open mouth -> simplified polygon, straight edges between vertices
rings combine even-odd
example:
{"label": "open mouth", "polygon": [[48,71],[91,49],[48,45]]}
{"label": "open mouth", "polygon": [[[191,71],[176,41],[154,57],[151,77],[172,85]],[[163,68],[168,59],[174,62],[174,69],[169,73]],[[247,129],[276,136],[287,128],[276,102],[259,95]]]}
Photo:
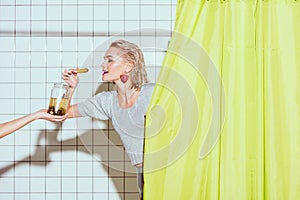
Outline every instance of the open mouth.
{"label": "open mouth", "polygon": [[108,71],[104,71],[103,69],[102,74],[103,75],[104,75],[108,73]]}

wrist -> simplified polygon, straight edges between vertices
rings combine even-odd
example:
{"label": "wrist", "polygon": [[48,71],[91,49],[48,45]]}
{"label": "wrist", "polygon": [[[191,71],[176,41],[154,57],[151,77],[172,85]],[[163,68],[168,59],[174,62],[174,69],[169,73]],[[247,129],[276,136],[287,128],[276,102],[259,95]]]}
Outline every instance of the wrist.
{"label": "wrist", "polygon": [[35,111],[37,112],[32,113],[32,121],[40,119],[40,111]]}
{"label": "wrist", "polygon": [[71,99],[75,91],[75,88],[71,87],[70,86],[69,92],[70,96],[68,97]]}
{"label": "wrist", "polygon": [[45,109],[41,109],[43,110],[39,110],[33,113],[32,114],[33,121],[36,120],[40,119],[44,119],[45,115],[46,113],[47,115],[47,110]]}

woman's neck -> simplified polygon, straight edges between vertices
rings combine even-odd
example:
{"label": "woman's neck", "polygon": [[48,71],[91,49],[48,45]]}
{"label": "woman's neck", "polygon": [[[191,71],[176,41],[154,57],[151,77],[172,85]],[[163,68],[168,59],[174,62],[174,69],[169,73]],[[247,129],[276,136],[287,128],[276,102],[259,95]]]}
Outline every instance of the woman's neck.
{"label": "woman's neck", "polygon": [[128,108],[132,106],[133,106],[137,99],[139,92],[137,89],[129,87],[129,85],[125,84],[121,85],[117,85],[118,99],[118,100],[120,107],[124,108]]}

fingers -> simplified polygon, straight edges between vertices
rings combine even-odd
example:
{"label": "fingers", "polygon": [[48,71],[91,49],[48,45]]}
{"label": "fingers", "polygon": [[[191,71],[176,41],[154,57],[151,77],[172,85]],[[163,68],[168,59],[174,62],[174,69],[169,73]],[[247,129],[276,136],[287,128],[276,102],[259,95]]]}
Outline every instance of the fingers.
{"label": "fingers", "polygon": [[52,118],[50,119],[49,120],[49,121],[56,122],[62,122],[66,119],[64,118]]}
{"label": "fingers", "polygon": [[67,69],[65,70],[64,70],[62,74],[62,78],[65,80],[70,80],[68,79],[73,78],[77,76],[77,72],[76,69]]}
{"label": "fingers", "polygon": [[62,116],[58,115],[53,115],[48,113],[47,110],[48,109],[42,109],[38,111],[37,110],[36,115],[37,119],[42,119],[54,122],[61,122],[65,120],[66,118],[67,120],[68,114],[68,113]]}
{"label": "fingers", "polygon": [[62,75],[62,79],[69,84],[70,87],[74,88],[76,87],[78,82],[77,69],[67,69],[63,71]]}
{"label": "fingers", "polygon": [[62,116],[53,115],[49,116],[48,119],[49,121],[56,122],[63,122],[66,118],[67,120],[67,114]]}

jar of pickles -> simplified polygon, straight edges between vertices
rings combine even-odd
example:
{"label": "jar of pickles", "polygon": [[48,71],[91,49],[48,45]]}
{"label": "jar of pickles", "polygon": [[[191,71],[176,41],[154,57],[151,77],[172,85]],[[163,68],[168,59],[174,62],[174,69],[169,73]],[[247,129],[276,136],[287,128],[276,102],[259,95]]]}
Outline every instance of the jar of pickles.
{"label": "jar of pickles", "polygon": [[65,83],[54,83],[53,87],[52,87],[50,100],[48,109],[48,113],[54,115],[59,115],[61,116],[66,114],[68,108],[70,96],[69,85]]}

